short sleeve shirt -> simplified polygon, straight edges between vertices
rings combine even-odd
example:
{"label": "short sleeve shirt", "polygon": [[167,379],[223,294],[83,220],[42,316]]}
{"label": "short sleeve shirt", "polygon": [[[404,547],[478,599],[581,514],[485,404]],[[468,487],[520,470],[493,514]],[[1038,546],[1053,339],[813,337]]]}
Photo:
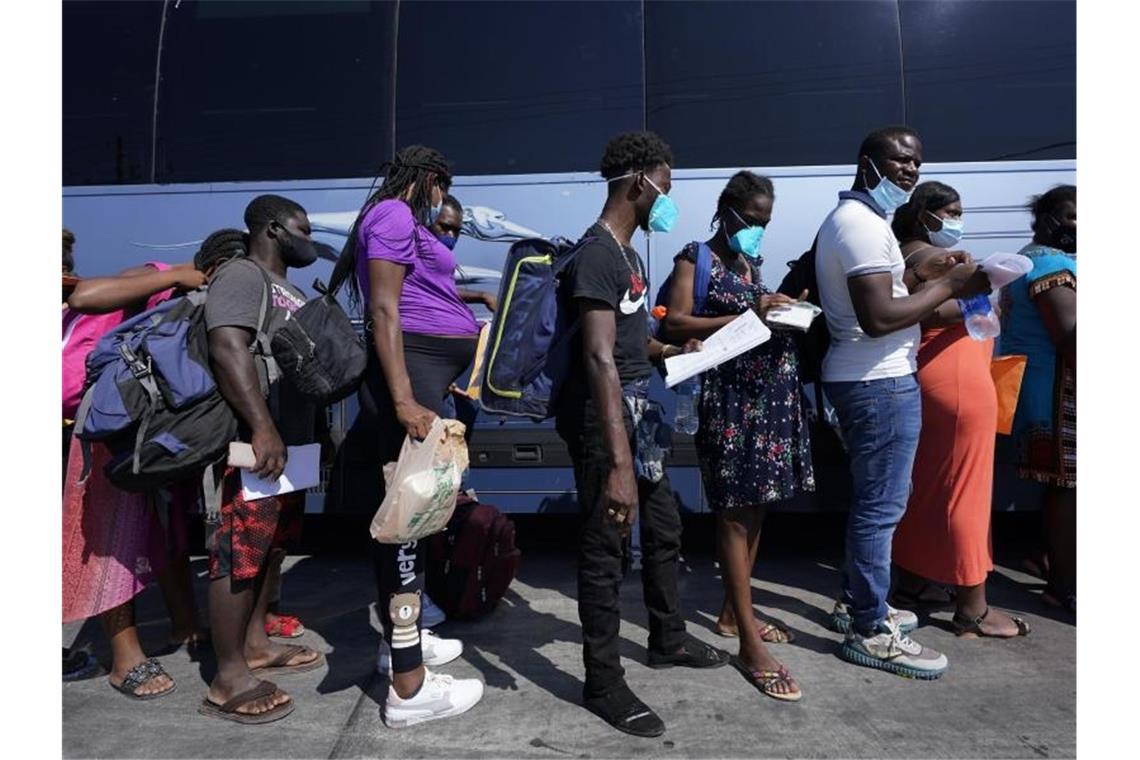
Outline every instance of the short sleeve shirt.
{"label": "short sleeve shirt", "polygon": [[816,262],[817,283],[831,341],[823,362],[822,377],[827,382],[860,381],[904,376],[915,373],[921,329],[916,325],[879,337],[868,336],[860,326],[848,288],[849,278],[878,273],[890,273],[892,281],[892,297],[905,298],[910,293],[903,281],[905,265],[899,245],[885,217],[866,194],[846,192],[840,194],[840,201],[820,227],[816,247]]}
{"label": "short sleeve shirt", "polygon": [[[580,249],[565,275],[569,293],[576,309],[579,301],[590,301],[603,303],[615,311],[616,333],[613,354],[620,381],[623,385],[649,377],[653,369],[648,357],[648,287],[644,277],[645,268],[636,250],[619,246],[606,229],[596,223],[585,233],[590,240]],[[583,362],[574,362],[573,366],[583,389],[588,394]]]}
{"label": "short sleeve shirt", "polygon": [[400,200],[388,199],[376,204],[365,213],[357,232],[358,255],[356,276],[366,305],[370,299],[368,260],[385,260],[407,267],[399,304],[401,329],[411,333],[456,336],[476,336],[480,329],[472,311],[459,296],[454,277],[457,266],[455,255],[434,234],[415,219],[409,206]]}
{"label": "short sleeve shirt", "polygon": [[[259,327],[261,300],[266,291],[265,275],[269,277],[270,289],[265,332],[271,337],[307,300],[305,294],[286,279],[266,270],[250,259],[240,258],[232,261],[219,270],[210,282],[205,310],[205,322],[208,330],[228,326],[240,327],[256,331]],[[270,409],[279,432],[286,445],[299,445],[313,442],[315,406],[283,378],[271,391]]]}

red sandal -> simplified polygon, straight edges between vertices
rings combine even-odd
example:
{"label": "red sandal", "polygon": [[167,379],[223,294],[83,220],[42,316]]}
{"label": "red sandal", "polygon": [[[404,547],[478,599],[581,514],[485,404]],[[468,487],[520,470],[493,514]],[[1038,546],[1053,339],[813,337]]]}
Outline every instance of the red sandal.
{"label": "red sandal", "polygon": [[304,626],[297,617],[289,615],[276,615],[272,623],[267,619],[264,626],[267,636],[274,637],[291,639],[300,637],[304,634],[305,630]]}

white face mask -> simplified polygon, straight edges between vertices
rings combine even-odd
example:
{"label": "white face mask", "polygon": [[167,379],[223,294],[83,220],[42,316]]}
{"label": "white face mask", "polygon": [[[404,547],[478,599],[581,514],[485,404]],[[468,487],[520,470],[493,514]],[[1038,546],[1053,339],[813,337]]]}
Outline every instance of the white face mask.
{"label": "white face mask", "polygon": [[938,220],[942,227],[938,230],[927,229],[928,238],[933,245],[944,248],[949,248],[958,244],[964,233],[964,223],[961,219],[939,217],[928,210],[926,213]]}
{"label": "white face mask", "polygon": [[892,213],[910,199],[911,192],[903,189],[889,179],[883,176],[873,161],[869,159],[869,163],[880,179],[879,183],[872,189],[866,190],[884,213],[888,214]]}

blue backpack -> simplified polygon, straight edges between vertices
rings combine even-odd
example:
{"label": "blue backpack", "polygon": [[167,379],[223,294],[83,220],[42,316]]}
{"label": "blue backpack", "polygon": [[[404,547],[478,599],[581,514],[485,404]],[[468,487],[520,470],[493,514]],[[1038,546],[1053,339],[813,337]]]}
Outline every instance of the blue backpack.
{"label": "blue backpack", "polygon": [[587,237],[575,244],[565,240],[526,239],[513,244],[508,253],[500,286],[497,311],[494,316],[483,358],[480,403],[483,410],[490,413],[525,417],[541,421],[553,416],[558,393],[570,367],[573,339],[578,327],[578,320],[561,285],[563,274],[583,244],[592,239]]}
{"label": "blue backpack", "polygon": [[[198,475],[225,457],[229,443],[237,437],[237,419],[218,389],[209,366],[207,336],[204,314],[207,291],[201,290],[164,302],[123,323],[101,338],[86,360],[87,384],[77,415],[74,434],[84,447],[84,478],[90,465],[89,448],[92,441],[102,442],[112,454],[104,472],[113,485],[125,491],[145,492]],[[265,359],[265,382],[272,382],[279,374],[270,356],[269,338],[259,330],[253,352]],[[268,311],[268,291],[261,298],[259,324],[264,328]]]}
{"label": "blue backpack", "polygon": [[[707,298],[712,266],[712,251],[704,242],[694,241],[697,248],[693,286],[693,314],[698,315],[703,312]],[[654,305],[667,307],[672,286],[672,272],[666,279],[658,291]],[[661,330],[659,325],[657,334],[660,335]]]}

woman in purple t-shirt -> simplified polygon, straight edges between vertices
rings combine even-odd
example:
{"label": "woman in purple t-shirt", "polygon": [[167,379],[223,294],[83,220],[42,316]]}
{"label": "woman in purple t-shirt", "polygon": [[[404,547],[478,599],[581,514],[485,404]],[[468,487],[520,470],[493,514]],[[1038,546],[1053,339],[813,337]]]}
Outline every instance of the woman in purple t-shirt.
{"label": "woman in purple t-shirt", "polygon": [[[373,348],[359,396],[360,412],[351,432],[354,442],[367,448],[376,469],[368,468],[368,486],[359,489],[372,504],[380,504],[383,464],[396,460],[406,434],[422,440],[441,411],[450,388],[474,358],[480,326],[454,284],[456,261],[452,251],[428,228],[438,215],[451,182],[449,164],[440,152],[421,146],[407,146],[396,155],[379,190],[365,203],[337,265],[333,280],[355,273],[349,282],[352,293],[365,307],[367,332]],[[390,649],[392,676],[383,716],[388,726],[402,726],[461,713],[480,701],[484,685],[477,679],[452,679],[429,672],[424,665],[438,666],[457,657],[462,650],[460,642],[440,639],[429,632],[420,635],[420,616],[416,613],[416,636],[403,629],[393,636],[399,605],[389,605],[394,595],[423,594],[423,547],[414,541],[401,545],[372,544],[379,600],[378,611]]]}

